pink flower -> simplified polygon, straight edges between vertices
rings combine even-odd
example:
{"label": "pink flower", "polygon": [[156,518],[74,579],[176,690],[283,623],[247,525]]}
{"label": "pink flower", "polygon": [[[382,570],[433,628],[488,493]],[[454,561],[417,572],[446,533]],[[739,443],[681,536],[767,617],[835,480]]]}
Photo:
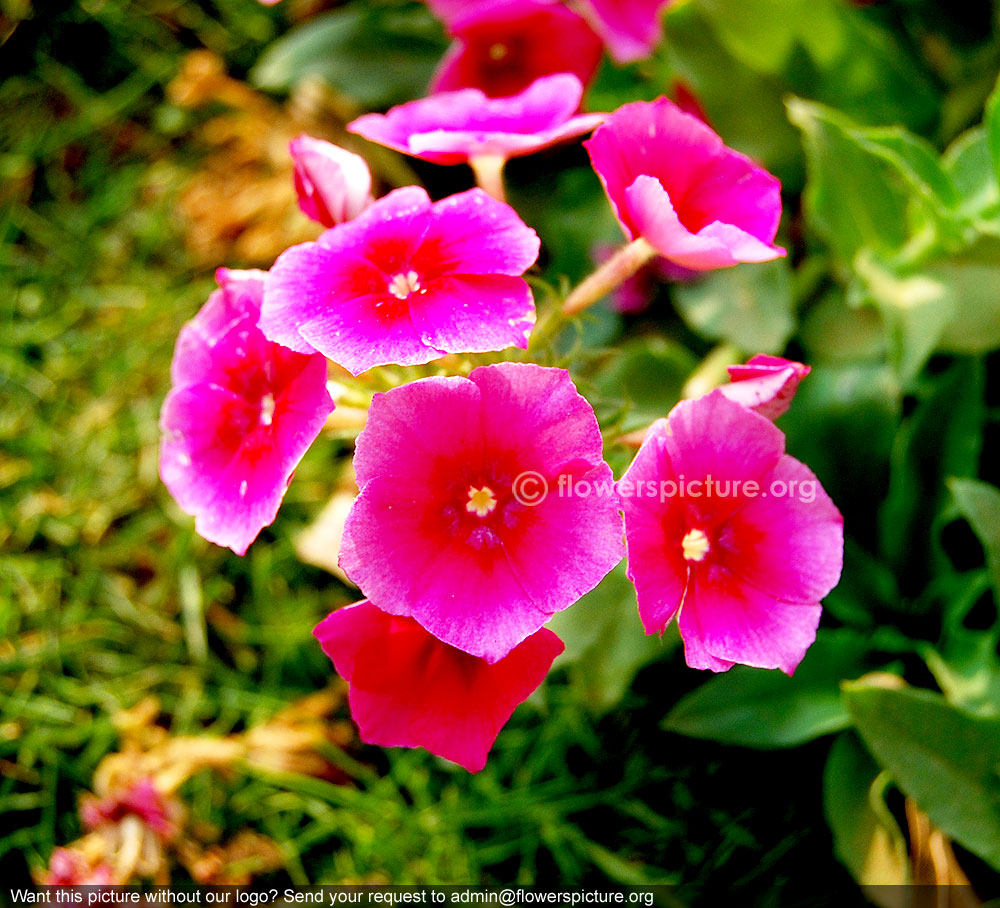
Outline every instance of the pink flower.
{"label": "pink flower", "polygon": [[534,321],[534,304],[530,288],[520,276],[536,259],[540,245],[537,235],[521,221],[513,209],[475,188],[432,204],[425,191],[415,186],[393,191],[355,219],[324,233],[318,241],[292,247],[280,256],[268,276],[259,326],[267,338],[302,353],[319,351],[355,374],[381,364],[415,365],[428,362],[447,353],[495,351],[510,346],[525,347]]}
{"label": "pink flower", "polygon": [[697,118],[683,112],[670,100],[662,98],[654,102],[635,102],[618,109],[584,144],[629,239],[642,238],[658,253],[677,264],[696,271],[729,266],[742,262],[762,262],[785,255],[783,248],[772,245],[781,215],[780,186],[778,180],[740,153],[726,147],[717,134]]}
{"label": "pink flower", "polygon": [[206,539],[242,555],[261,529],[273,522],[293,471],[334,407],[326,388],[327,363],[322,356],[304,356],[267,341],[257,326],[265,272],[218,270],[217,277],[220,287],[179,335],[171,368],[173,387],[164,402],[160,417],[161,439],[160,476],[184,512],[196,516],[196,530]]}
{"label": "pink flower", "polygon": [[104,798],[89,797],[82,801],[80,808],[80,817],[85,828],[93,830],[106,823],[117,823],[127,815],[137,815],[146,826],[165,840],[172,838],[177,833],[177,825],[171,817],[167,803],[149,778],[142,778],[127,788]]}
{"label": "pink flower", "polygon": [[456,762],[471,772],[481,771],[499,731],[519,705],[538,687],[564,645],[554,633],[543,628],[525,639],[504,658],[492,664],[439,641],[410,618],[389,615],[366,600],[333,612],[315,628],[314,633],[339,674],[350,684],[349,704],[363,742],[383,746],[423,747],[437,755]]}
{"label": "pink flower", "polygon": [[471,88],[481,89],[489,97],[509,96],[521,92],[539,77],[562,72],[575,74],[585,86],[593,76],[601,60],[602,42],[582,17],[564,7],[534,0],[500,0],[492,3],[475,5],[449,24],[449,30],[456,40],[443,59],[431,84],[431,90],[437,92]]}
{"label": "pink flower", "polygon": [[815,638],[823,597],[839,582],[843,553],[843,518],[807,467],[784,453],[784,436],[770,421],[715,391],[700,399],[681,402],[666,419],[655,422],[636,457],[618,485],[624,509],[630,577],[636,586],[640,616],[647,634],[660,632],[677,615],[688,666],[723,671],[738,663],[792,673]]}
{"label": "pink flower", "polygon": [[745,365],[728,366],[731,384],[722,386],[719,390],[725,397],[751,409],[773,421],[789,409],[800,382],[812,370],[809,366],[779,357],[759,354],[750,359]]}
{"label": "pink flower", "polygon": [[580,0],[581,11],[602,38],[612,56],[619,62],[630,62],[648,57],[662,38],[661,17],[662,11],[672,0]]}
{"label": "pink flower", "polygon": [[80,851],[72,848],[56,848],[52,851],[48,869],[38,881],[40,885],[79,886],[107,886],[115,883],[113,868],[104,862],[92,864],[91,859]]}
{"label": "pink flower", "polygon": [[306,216],[328,227],[353,219],[373,203],[371,191],[372,179],[368,166],[361,157],[331,143],[304,134],[291,141],[289,150],[294,163],[294,182],[300,208]]}
{"label": "pink flower", "polygon": [[[340,566],[377,606],[393,614],[413,616],[429,633],[466,652],[496,663],[549,619],[595,586],[623,556],[622,529],[610,469],[603,460],[601,434],[592,408],[576,389],[566,371],[518,362],[473,369],[469,377],[427,378],[375,396],[366,427],[358,438],[354,463],[361,492],[347,520],[341,550]],[[590,497],[564,495],[564,484],[572,478],[596,489]]]}
{"label": "pink flower", "polygon": [[576,114],[583,94],[583,85],[575,75],[562,73],[538,78],[519,94],[503,98],[488,98],[481,90],[473,88],[440,93],[393,108],[386,114],[368,114],[348,124],[348,130],[406,154],[439,164],[459,164],[478,158],[508,159],[530,154],[589,132],[605,118],[603,114]]}

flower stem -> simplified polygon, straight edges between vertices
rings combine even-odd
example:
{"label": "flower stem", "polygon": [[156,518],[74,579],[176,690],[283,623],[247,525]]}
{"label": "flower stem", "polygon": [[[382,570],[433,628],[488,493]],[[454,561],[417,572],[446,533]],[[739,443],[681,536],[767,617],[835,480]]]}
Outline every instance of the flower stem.
{"label": "flower stem", "polygon": [[570,293],[563,305],[562,310],[565,315],[575,315],[589,307],[604,297],[611,291],[637,272],[659,253],[644,239],[640,237],[617,251],[612,257],[592,273]]}
{"label": "flower stem", "polygon": [[469,163],[473,171],[477,185],[494,198],[502,202],[506,202],[503,179],[503,169],[506,162],[504,157],[496,155],[484,155],[470,158]]}

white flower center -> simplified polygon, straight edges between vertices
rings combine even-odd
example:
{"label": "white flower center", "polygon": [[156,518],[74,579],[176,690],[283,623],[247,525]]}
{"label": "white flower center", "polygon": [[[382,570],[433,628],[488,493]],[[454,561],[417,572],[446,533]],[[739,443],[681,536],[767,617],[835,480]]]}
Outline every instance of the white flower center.
{"label": "white flower center", "polygon": [[394,296],[401,300],[407,299],[410,294],[421,289],[418,273],[410,269],[406,274],[400,273],[394,276],[388,286],[389,292]]}
{"label": "white flower center", "polygon": [[700,529],[695,529],[689,531],[682,539],[682,547],[683,555],[686,560],[698,562],[702,561],[710,550],[709,540],[706,534]]}
{"label": "white flower center", "polygon": [[480,517],[485,517],[493,511],[497,505],[497,501],[493,492],[490,488],[485,486],[479,489],[470,486],[468,491],[469,499],[466,505],[467,511],[475,514]]}
{"label": "white flower center", "polygon": [[272,422],[275,409],[275,401],[272,393],[268,392],[262,397],[260,405],[260,417],[259,415],[260,424],[264,426],[270,426]]}

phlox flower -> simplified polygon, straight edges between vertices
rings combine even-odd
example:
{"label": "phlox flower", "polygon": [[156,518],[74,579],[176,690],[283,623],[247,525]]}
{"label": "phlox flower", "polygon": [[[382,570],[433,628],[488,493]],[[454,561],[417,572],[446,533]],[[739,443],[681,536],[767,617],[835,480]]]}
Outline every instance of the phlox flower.
{"label": "phlox flower", "polygon": [[294,165],[294,182],[300,208],[306,216],[328,227],[353,219],[372,204],[372,178],[367,163],[359,156],[329,142],[303,134],[290,142],[289,149]]}
{"label": "phlox flower", "polygon": [[719,136],[699,118],[686,113],[665,97],[656,101],[629,103],[613,113],[585,144],[610,201],[629,239],[643,239],[655,252],[678,265],[697,271],[730,266],[743,262],[762,262],[783,256],[786,252],[773,244],[781,214],[780,181],[745,156],[725,146]]}
{"label": "phlox flower", "polygon": [[103,798],[87,797],[81,802],[80,811],[81,821],[86,829],[93,830],[106,823],[116,823],[130,815],[136,816],[151,830],[165,840],[171,839],[177,832],[177,823],[170,805],[159,792],[151,779],[145,776]]}
{"label": "phlox flower", "polygon": [[814,639],[821,612],[820,600],[838,583],[843,559],[843,519],[808,467],[784,453],[784,435],[768,419],[725,397],[718,389],[703,398],[681,402],[666,419],[655,422],[619,485],[625,517],[629,575],[637,589],[639,613],[647,634],[662,632],[671,619],[677,617],[688,666],[724,672],[736,663],[793,673]]}
{"label": "phlox flower", "polygon": [[473,4],[448,24],[455,41],[442,60],[431,83],[431,91],[438,92],[477,87],[490,97],[510,96],[521,92],[539,77],[561,72],[572,73],[585,85],[591,80],[601,60],[602,42],[583,18],[564,6],[538,0],[497,0],[491,3]]}
{"label": "phlox flower", "polygon": [[758,354],[742,365],[728,366],[731,383],[718,389],[725,397],[753,410],[771,420],[778,418],[789,409],[800,382],[812,370],[809,366],[780,357]]}
{"label": "phlox flower", "polygon": [[265,272],[218,270],[219,290],[213,292],[197,316],[180,331],[171,367],[172,386],[160,414],[161,441],[160,476],[182,510],[195,516],[197,533],[242,555],[262,528],[273,522],[293,472],[335,406],[326,389],[327,363],[321,355],[302,355],[268,341],[257,327]]}
{"label": "phlox flower", "polygon": [[520,275],[536,261],[540,241],[511,208],[476,188],[432,204],[424,189],[406,186],[379,200],[361,215],[324,233],[318,241],[294,246],[279,257],[268,275],[259,326],[266,337],[301,353],[318,351],[356,375],[379,364],[423,364],[448,353],[485,352],[512,346],[525,347],[534,321],[534,301],[529,287]]}
{"label": "phlox flower", "polygon": [[[339,564],[375,605],[393,614],[410,616],[442,641],[494,663],[598,583],[623,556],[622,527],[610,469],[603,460],[601,434],[591,405],[578,393],[566,371],[521,363],[505,363],[473,370],[468,377],[431,377],[374,396],[366,427],[358,438],[354,464],[361,491],[347,519]],[[583,497],[562,494],[569,480],[590,485],[595,494]]]}
{"label": "phlox flower", "polygon": [[530,154],[589,132],[604,119],[604,114],[577,114],[583,94],[583,86],[579,78],[570,72],[539,77],[520,93],[500,98],[490,98],[476,87],[439,93],[392,108],[385,114],[367,114],[347,125],[349,131],[406,154],[439,164],[474,163],[477,159],[504,160]]}
{"label": "phlox flower", "polygon": [[564,645],[549,629],[538,630],[493,665],[440,641],[411,618],[390,615],[366,601],[334,611],[313,630],[341,677],[349,683],[349,705],[363,742],[382,746],[422,747],[475,773],[483,768],[497,735],[517,707],[538,687]]}

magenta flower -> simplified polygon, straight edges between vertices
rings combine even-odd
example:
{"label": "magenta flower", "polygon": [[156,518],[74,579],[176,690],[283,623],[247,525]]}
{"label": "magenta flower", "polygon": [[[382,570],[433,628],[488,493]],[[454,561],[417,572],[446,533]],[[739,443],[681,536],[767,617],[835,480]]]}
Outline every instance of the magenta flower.
{"label": "magenta flower", "polygon": [[812,367],[779,357],[759,354],[750,359],[745,365],[728,366],[731,383],[719,389],[724,396],[751,409],[773,421],[789,409],[801,380],[810,373]]}
{"label": "magenta flower", "polygon": [[456,40],[443,59],[431,84],[431,91],[438,92],[470,88],[480,89],[489,97],[503,97],[520,93],[539,77],[563,72],[574,74],[584,86],[591,80],[600,62],[603,50],[601,41],[582,17],[563,6],[536,0],[503,0],[488,4],[474,4],[460,16],[449,23],[449,30]]}
{"label": "magenta flower", "polygon": [[688,665],[722,672],[738,663],[792,673],[814,639],[821,612],[820,600],[838,583],[843,559],[843,524],[841,515],[807,467],[784,453],[784,435],[770,421],[715,391],[703,398],[681,402],[665,420],[657,420],[618,486],[624,509],[630,578],[637,588],[639,613],[647,634],[661,632],[676,615]]}
{"label": "magenta flower", "polygon": [[612,56],[619,62],[630,62],[648,57],[662,38],[661,15],[663,10],[672,0],[580,0],[581,11],[602,38]]}
{"label": "magenta flower", "polygon": [[583,86],[579,78],[569,72],[538,78],[519,94],[502,98],[489,98],[481,90],[473,88],[440,93],[393,108],[385,114],[367,114],[348,124],[348,130],[403,153],[439,164],[460,164],[484,158],[503,160],[530,154],[589,132],[605,118],[603,114],[577,114],[583,94]]}
{"label": "magenta flower", "polygon": [[331,143],[302,134],[290,142],[289,149],[294,165],[294,182],[300,208],[306,216],[326,226],[331,227],[356,217],[372,204],[372,178],[367,164],[361,157]]}
{"label": "magenta flower", "polygon": [[422,747],[475,773],[483,768],[499,731],[519,705],[538,687],[564,646],[556,635],[545,629],[535,632],[494,665],[439,641],[411,618],[392,616],[366,601],[334,611],[315,628],[314,633],[339,674],[350,684],[349,705],[363,742],[382,746]]}
{"label": "magenta flower", "polygon": [[[354,463],[361,492],[347,519],[341,550],[340,566],[377,606],[393,614],[411,616],[438,639],[493,664],[598,583],[623,555],[621,519],[608,465],[603,461],[601,435],[592,407],[575,389],[567,371],[519,363],[505,363],[473,370],[469,377],[427,378],[375,396],[366,427],[358,438]],[[595,490],[589,497],[564,495],[568,480],[581,481]]]}
{"label": "magenta flower", "polygon": [[304,356],[267,341],[257,327],[265,272],[218,270],[219,290],[213,292],[197,316],[180,331],[171,368],[173,387],[163,404],[159,423],[162,432],[160,476],[181,508],[196,517],[196,531],[206,539],[242,555],[260,531],[274,520],[292,473],[335,405],[326,390],[327,363],[322,356]]}
{"label": "magenta flower", "polygon": [[107,823],[117,823],[130,814],[136,816],[163,840],[170,840],[177,832],[177,823],[171,815],[170,808],[149,777],[144,777],[104,798],[88,797],[81,802],[80,809],[81,821],[86,829],[93,830]]}
{"label": "magenta flower", "polygon": [[381,199],[359,217],[324,233],[319,240],[286,249],[269,272],[259,327],[269,339],[302,353],[319,351],[356,375],[379,364],[423,364],[448,353],[485,352],[516,346],[524,348],[534,322],[534,302],[529,286],[520,276],[537,259],[539,237],[521,221],[514,210],[476,188],[432,204],[424,189],[406,186]]}
{"label": "magenta flower", "polygon": [[785,251],[773,244],[781,213],[780,186],[778,180],[740,153],[726,147],[711,128],[664,97],[654,102],[636,102],[621,107],[584,143],[616,213],[630,239],[643,238],[658,254],[683,267],[700,270],[731,266],[741,262],[762,262],[785,255]]}

